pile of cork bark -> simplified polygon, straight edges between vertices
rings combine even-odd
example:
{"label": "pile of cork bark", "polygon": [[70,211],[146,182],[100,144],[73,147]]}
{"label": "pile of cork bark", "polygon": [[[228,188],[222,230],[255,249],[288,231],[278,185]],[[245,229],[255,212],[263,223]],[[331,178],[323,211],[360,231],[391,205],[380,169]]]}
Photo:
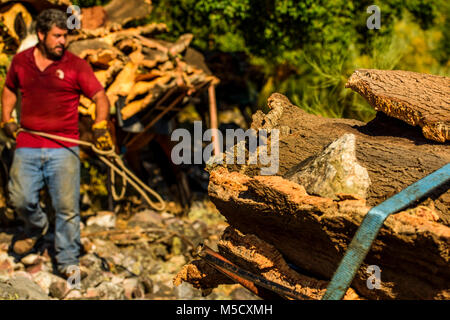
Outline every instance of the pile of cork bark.
{"label": "pile of cork bark", "polygon": [[[239,268],[288,288],[295,293],[315,300],[322,297],[350,242],[367,212],[373,207],[450,162],[450,78],[403,71],[357,70],[349,79],[346,86],[362,95],[378,112],[374,120],[367,123],[349,119],[330,119],[309,114],[292,104],[285,96],[275,93],[268,99],[269,113],[256,112],[253,117],[252,129],[279,130],[279,171],[273,176],[260,175],[262,164],[226,164],[210,166],[209,196],[229,224],[217,245],[218,254]],[[344,299],[450,299],[450,272],[449,255],[450,233],[450,183],[446,183],[412,205],[404,211],[389,216],[380,231]],[[231,278],[203,259],[197,259],[183,267],[175,279],[175,285],[185,281],[206,292],[220,284],[232,283]],[[374,274],[367,271],[370,265],[377,265],[381,272],[379,289],[368,285],[367,279]],[[265,292],[256,284],[254,292]]]}

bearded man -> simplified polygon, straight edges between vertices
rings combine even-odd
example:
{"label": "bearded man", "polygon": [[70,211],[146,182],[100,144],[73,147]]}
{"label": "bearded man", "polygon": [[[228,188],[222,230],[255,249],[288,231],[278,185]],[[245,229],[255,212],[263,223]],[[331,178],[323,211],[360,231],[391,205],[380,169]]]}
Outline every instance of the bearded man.
{"label": "bearded man", "polygon": [[1,125],[6,135],[16,139],[16,148],[10,173],[9,190],[9,199],[20,219],[24,221],[24,234],[13,244],[13,251],[21,256],[32,250],[38,239],[46,233],[49,225],[48,219],[39,204],[39,191],[47,185],[56,216],[55,223],[55,246],[57,270],[68,278],[79,265],[80,243],[80,218],[79,209],[80,187],[80,172],[79,149],[78,144],[45,138],[22,130],[17,134],[18,126],[11,114],[17,100],[17,89],[22,95],[20,118],[20,126],[25,129],[37,131],[74,139],[79,139],[78,118],[78,106],[81,92],[96,103],[96,119],[93,127],[94,139],[98,148],[107,149],[112,147],[111,137],[107,128],[107,120],[109,113],[109,102],[104,90],[87,62],[66,50],[67,28],[67,16],[64,12],[54,9],[42,11],[37,18],[36,31],[39,41],[37,45],[15,55],[8,71],[2,97],[2,120]]}

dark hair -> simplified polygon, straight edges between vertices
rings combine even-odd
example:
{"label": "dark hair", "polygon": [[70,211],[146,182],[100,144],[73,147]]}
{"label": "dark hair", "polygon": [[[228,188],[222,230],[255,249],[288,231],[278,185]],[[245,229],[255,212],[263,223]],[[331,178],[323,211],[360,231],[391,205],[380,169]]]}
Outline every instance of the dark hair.
{"label": "dark hair", "polygon": [[67,15],[63,11],[56,9],[46,9],[39,14],[36,20],[36,33],[40,32],[46,35],[54,25],[59,28],[64,30],[68,30],[67,23]]}

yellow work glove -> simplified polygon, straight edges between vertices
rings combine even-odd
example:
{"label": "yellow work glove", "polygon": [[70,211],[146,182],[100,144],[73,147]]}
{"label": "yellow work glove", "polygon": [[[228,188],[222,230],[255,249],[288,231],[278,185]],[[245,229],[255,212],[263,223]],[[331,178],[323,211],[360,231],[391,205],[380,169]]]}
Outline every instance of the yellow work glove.
{"label": "yellow work glove", "polygon": [[104,151],[109,150],[113,148],[113,144],[112,140],[111,135],[108,128],[108,124],[107,120],[104,120],[97,123],[94,123],[92,127],[95,147],[99,149]]}
{"label": "yellow work glove", "polygon": [[11,118],[9,121],[5,122],[1,122],[0,126],[3,130],[6,136],[13,139],[16,139],[17,133],[17,132],[19,129],[19,127],[17,123],[14,118]]}

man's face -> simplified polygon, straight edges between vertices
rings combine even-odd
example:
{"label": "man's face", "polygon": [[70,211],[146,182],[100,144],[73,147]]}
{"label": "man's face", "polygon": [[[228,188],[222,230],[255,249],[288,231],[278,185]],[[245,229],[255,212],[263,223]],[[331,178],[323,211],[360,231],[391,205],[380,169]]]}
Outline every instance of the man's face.
{"label": "man's face", "polygon": [[54,25],[49,31],[46,35],[38,31],[38,36],[40,41],[43,45],[43,49],[45,50],[45,53],[49,59],[55,60],[59,60],[63,56],[65,49],[67,35],[68,31],[63,29],[61,29]]}

